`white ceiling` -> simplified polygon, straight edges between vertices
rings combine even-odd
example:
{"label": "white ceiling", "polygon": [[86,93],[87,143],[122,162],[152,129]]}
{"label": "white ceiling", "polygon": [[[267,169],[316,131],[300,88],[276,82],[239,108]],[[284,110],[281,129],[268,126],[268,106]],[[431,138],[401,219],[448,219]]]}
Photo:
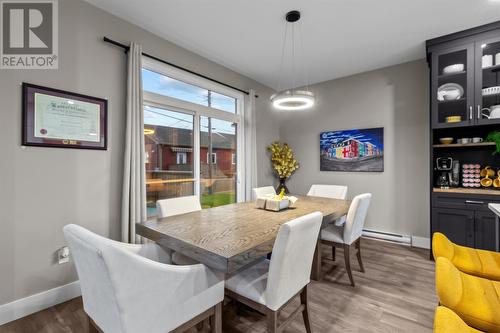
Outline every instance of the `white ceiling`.
{"label": "white ceiling", "polygon": [[[297,9],[302,12],[301,27],[304,38],[304,57],[297,61],[302,78],[293,83],[289,77],[281,85],[281,89],[305,84],[304,68],[308,70],[310,83],[319,82],[422,58],[425,56],[425,40],[480,25],[500,20],[500,0],[295,0],[86,0],[90,3],[211,60],[273,88],[277,89],[279,84],[281,51],[285,25],[284,14],[290,10]],[[286,64],[284,72],[291,73],[291,66]]]}

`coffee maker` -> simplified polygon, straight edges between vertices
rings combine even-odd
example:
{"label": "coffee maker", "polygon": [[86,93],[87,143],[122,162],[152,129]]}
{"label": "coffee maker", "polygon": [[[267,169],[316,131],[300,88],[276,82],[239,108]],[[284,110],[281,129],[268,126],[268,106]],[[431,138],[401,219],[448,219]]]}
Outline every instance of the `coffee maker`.
{"label": "coffee maker", "polygon": [[449,157],[440,157],[436,159],[436,170],[439,172],[438,177],[436,182],[436,186],[443,189],[448,189],[453,182],[452,174],[453,168],[453,159]]}

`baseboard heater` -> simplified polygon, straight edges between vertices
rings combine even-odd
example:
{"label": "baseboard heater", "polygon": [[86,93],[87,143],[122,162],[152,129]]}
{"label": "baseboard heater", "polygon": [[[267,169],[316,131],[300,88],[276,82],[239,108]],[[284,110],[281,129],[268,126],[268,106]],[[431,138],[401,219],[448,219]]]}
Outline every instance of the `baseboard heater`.
{"label": "baseboard heater", "polygon": [[397,234],[378,231],[366,229],[363,229],[363,236],[366,237],[377,239],[394,242],[406,245],[411,245],[411,238],[412,237],[403,235]]}

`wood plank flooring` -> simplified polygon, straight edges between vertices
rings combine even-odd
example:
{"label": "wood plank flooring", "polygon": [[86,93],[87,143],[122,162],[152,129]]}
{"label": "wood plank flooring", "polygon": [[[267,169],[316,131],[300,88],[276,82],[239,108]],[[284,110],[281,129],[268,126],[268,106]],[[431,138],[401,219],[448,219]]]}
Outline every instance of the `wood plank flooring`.
{"label": "wood plank flooring", "polygon": [[[331,249],[323,246],[323,282],[311,282],[309,296],[311,319],[314,333],[347,332],[432,332],[434,310],[438,302],[434,285],[434,262],[429,260],[429,251],[363,238],[362,245],[363,262],[366,270],[364,274],[360,272],[355,256],[350,259],[356,286],[351,288],[344,266],[342,249],[337,249],[337,260],[334,264],[331,260]],[[81,297],[7,324],[0,327],[0,333],[37,332],[50,333],[69,332],[86,332],[87,324],[83,311]],[[266,332],[266,322],[265,317],[255,312],[243,309],[237,312],[235,305],[229,304],[224,309],[223,325],[225,333],[259,333]],[[306,332],[300,315],[283,333],[290,333]],[[283,313],[288,314],[300,303],[296,300]],[[195,333],[194,329],[188,333]]]}

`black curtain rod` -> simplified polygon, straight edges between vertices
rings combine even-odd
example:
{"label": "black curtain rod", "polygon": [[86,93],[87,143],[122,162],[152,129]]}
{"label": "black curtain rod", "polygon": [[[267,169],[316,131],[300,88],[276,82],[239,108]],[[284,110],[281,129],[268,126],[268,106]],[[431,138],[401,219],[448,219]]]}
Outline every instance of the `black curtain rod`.
{"label": "black curtain rod", "polygon": [[[249,96],[249,92],[230,85],[204,75],[174,64],[154,56],[144,52],[142,52],[142,55],[173,67],[189,73],[211,81],[232,89],[239,91]],[[111,39],[107,37],[103,37],[103,41],[112,44],[121,48],[125,50],[125,53],[129,52],[130,46],[121,43]],[[254,96],[258,99],[258,94]]]}

